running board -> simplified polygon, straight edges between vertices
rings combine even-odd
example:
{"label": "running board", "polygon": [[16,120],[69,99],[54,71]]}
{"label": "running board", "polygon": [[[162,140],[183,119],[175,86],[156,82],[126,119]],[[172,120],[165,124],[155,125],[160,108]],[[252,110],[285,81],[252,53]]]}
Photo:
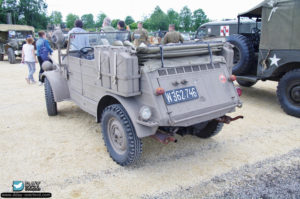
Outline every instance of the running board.
{"label": "running board", "polygon": [[237,80],[239,80],[251,82],[257,82],[259,79],[255,76],[236,76]]}

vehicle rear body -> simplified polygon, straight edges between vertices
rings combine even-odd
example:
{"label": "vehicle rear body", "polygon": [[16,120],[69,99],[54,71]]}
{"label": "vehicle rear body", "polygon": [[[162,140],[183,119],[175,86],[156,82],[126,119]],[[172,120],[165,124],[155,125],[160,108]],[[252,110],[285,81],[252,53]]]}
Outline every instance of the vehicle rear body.
{"label": "vehicle rear body", "polygon": [[[122,166],[128,165],[134,162],[139,158],[142,151],[141,138],[150,136],[165,144],[176,140],[174,134],[191,134],[201,138],[208,138],[220,132],[224,123],[228,123],[241,117],[231,118],[225,115],[234,111],[236,107],[241,107],[241,102],[233,83],[234,79],[232,75],[233,57],[232,45],[219,41],[201,42],[181,44],[139,46],[135,48],[129,41],[114,40],[118,38],[129,38],[123,33],[115,32],[110,34],[106,33],[79,33],[75,35],[71,34],[68,44],[67,54],[63,59],[59,48],[59,58],[61,63],[54,71],[52,66],[46,68],[43,63],[44,70],[46,104],[49,117],[57,114],[56,102],[64,100],[72,100],[83,110],[89,113],[97,118],[97,122],[101,122],[102,134],[104,141],[112,159]],[[61,47],[64,40],[62,32],[57,32],[55,40]],[[83,43],[89,46],[77,47]]]}
{"label": "vehicle rear body", "polygon": [[[193,60],[193,65],[189,64],[189,61],[182,61],[176,66],[168,67],[168,63],[174,63],[175,60],[165,60],[166,67],[160,68],[152,72],[148,72],[142,75],[142,91],[143,95],[140,101],[158,112],[153,116],[155,122],[159,122],[159,126],[188,126],[220,117],[235,110],[235,107],[241,103],[232,82],[228,80],[230,76],[224,60],[220,56],[218,61],[223,61],[223,62],[214,62],[214,64],[209,63],[209,57],[206,57],[206,64],[203,58],[195,57],[190,57],[190,61]],[[163,95],[159,95],[155,94],[157,88],[163,88],[165,92]],[[151,85],[151,92],[149,92],[149,86],[144,87],[143,85]],[[160,64],[158,59],[155,64]],[[147,90],[148,92],[143,92]]]}

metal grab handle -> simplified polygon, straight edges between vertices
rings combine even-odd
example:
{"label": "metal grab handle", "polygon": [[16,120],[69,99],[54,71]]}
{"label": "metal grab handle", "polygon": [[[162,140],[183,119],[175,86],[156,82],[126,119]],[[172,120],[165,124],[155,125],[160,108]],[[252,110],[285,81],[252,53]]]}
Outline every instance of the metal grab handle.
{"label": "metal grab handle", "polygon": [[101,51],[99,51],[98,58],[99,58],[98,63],[98,79],[101,79],[102,78],[101,73]]}
{"label": "metal grab handle", "polygon": [[117,54],[118,53],[114,52],[114,66],[113,64],[114,69],[113,80],[113,84],[116,84],[117,82]]}

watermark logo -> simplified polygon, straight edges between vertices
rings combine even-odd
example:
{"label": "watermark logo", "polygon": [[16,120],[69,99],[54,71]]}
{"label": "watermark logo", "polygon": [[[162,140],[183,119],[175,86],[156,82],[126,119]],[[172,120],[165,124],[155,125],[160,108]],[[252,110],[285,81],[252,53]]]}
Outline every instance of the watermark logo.
{"label": "watermark logo", "polygon": [[23,181],[13,181],[13,186],[12,184],[13,188],[13,191],[22,191],[24,189],[24,185]]}
{"label": "watermark logo", "polygon": [[14,180],[12,184],[12,192],[7,192],[1,193],[1,198],[51,198],[52,196],[52,194],[48,192],[40,192],[41,190],[40,186],[41,182],[39,181],[20,181]]}

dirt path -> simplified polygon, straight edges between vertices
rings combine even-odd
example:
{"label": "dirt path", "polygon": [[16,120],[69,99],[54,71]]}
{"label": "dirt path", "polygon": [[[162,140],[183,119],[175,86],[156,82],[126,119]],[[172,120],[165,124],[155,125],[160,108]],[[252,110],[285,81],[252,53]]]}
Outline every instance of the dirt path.
{"label": "dirt path", "polygon": [[[243,97],[244,107],[232,115],[244,115],[245,119],[226,125],[221,133],[214,138],[203,140],[190,136],[178,137],[178,143],[163,145],[150,138],[143,139],[143,156],[135,167],[123,168],[117,165],[110,159],[101,136],[100,126],[96,123],[94,118],[81,110],[71,102],[58,103],[59,116],[53,117],[48,117],[46,111],[43,88],[36,85],[27,85],[24,79],[27,73],[27,68],[18,64],[11,65],[6,62],[0,62],[0,157],[0,192],[12,191],[11,184],[13,180],[42,181],[41,186],[43,191],[52,192],[54,198],[168,198],[173,196],[177,198],[192,197],[243,197],[239,191],[248,186],[263,188],[258,191],[249,188],[249,197],[278,196],[275,189],[270,195],[268,191],[273,185],[262,187],[261,182],[268,177],[276,176],[280,179],[294,173],[299,175],[300,137],[300,120],[285,114],[280,108],[276,100],[276,82],[259,83],[252,88],[244,89]],[[300,196],[290,186],[291,194],[286,196]],[[292,186],[299,185],[299,176],[289,181],[297,181]],[[285,180],[278,180],[282,185],[287,184]],[[282,169],[280,174],[274,167]],[[273,166],[272,161],[278,166]]]}

